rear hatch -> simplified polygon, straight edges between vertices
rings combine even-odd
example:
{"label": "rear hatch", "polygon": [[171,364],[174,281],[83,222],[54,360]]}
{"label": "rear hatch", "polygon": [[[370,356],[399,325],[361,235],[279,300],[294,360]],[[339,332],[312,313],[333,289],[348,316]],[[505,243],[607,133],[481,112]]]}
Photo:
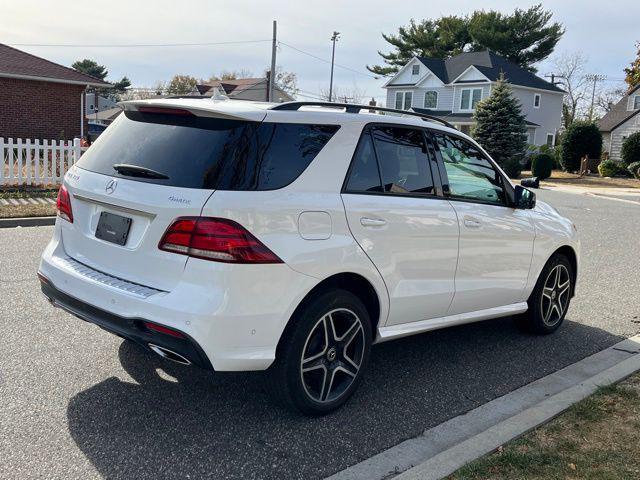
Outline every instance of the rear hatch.
{"label": "rear hatch", "polygon": [[73,224],[62,220],[62,240],[67,255],[95,269],[122,279],[169,292],[179,280],[188,257],[159,250],[158,245],[164,232],[174,219],[181,216],[198,216],[207,200],[220,182],[220,176],[229,174],[228,166],[249,141],[265,113],[255,109],[250,112],[235,113],[179,107],[164,103],[152,104],[142,102],[131,104],[95,142],[64,179],[71,198]]}

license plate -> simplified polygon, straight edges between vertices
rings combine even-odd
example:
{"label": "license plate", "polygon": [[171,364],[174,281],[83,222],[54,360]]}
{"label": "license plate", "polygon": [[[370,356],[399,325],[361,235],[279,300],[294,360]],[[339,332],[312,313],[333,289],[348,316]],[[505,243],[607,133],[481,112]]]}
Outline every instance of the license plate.
{"label": "license plate", "polygon": [[131,224],[131,218],[125,217],[107,212],[101,212],[95,235],[97,238],[120,245],[125,245]]}

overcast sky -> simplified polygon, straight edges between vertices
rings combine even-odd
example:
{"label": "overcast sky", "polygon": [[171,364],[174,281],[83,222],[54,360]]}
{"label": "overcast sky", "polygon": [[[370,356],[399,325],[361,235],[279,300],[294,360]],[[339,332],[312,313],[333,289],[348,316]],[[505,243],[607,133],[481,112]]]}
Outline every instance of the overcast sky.
{"label": "overcast sky", "polygon": [[[375,80],[364,66],[381,62],[376,50],[388,51],[388,45],[381,37],[381,32],[392,33],[411,19],[436,18],[442,15],[471,13],[476,5],[511,13],[515,7],[525,8],[535,3],[490,0],[479,3],[457,0],[424,0],[274,1],[270,2],[185,0],[179,1],[112,0],[105,2],[58,0],[0,0],[0,42],[10,44],[152,44],[249,41],[271,39],[272,20],[278,20],[278,37],[280,41],[326,60],[331,56],[330,36],[335,29],[342,34],[336,52],[336,63],[362,73],[335,67],[335,85],[350,90],[355,86],[371,97],[383,98],[382,80]],[[159,80],[167,80],[177,73],[207,78],[224,70],[247,69],[259,75],[270,62],[271,43],[263,42],[209,46],[120,48],[17,46],[24,50],[68,66],[77,59],[91,58],[108,67],[111,81],[127,75],[135,86],[151,86]],[[635,54],[634,43],[640,39],[640,0],[559,0],[542,2],[567,29],[554,54],[582,51],[588,58],[590,72],[608,75],[608,83],[615,87],[624,76],[622,69],[629,64]],[[304,94],[315,95],[329,84],[329,64],[283,45],[278,50],[278,65],[297,74],[299,86]],[[550,62],[539,64],[540,75],[552,71]]]}

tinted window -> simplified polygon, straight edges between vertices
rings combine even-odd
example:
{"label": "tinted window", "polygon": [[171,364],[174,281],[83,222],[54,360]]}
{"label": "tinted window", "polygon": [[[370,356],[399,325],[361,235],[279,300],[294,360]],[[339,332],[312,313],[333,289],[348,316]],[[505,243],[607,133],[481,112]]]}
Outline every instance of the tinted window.
{"label": "tinted window", "polygon": [[372,130],[384,188],[385,192],[398,193],[413,193],[434,194],[434,186],[423,136],[422,131],[413,129],[393,127],[377,127]]}
{"label": "tinted window", "polygon": [[113,168],[113,164],[129,164],[145,167],[167,175],[169,179],[134,178],[139,181],[180,187],[230,190],[264,190],[280,188],[294,181],[304,170],[337,130],[338,126],[262,123],[187,116],[126,112],[120,115],[81,158],[77,165],[84,169],[111,176],[129,178],[119,174]]}
{"label": "tinted window", "polygon": [[375,154],[370,134],[367,132],[362,136],[352,162],[352,165],[346,187],[346,191],[351,192],[383,192]]}
{"label": "tinted window", "polygon": [[475,146],[461,139],[441,134],[434,134],[442,157],[448,178],[449,192],[451,196],[498,204],[505,204],[505,194],[501,176],[493,166]]}
{"label": "tinted window", "polygon": [[273,123],[261,123],[249,141],[237,147],[237,152],[233,161],[217,162],[207,171],[206,184],[221,190],[267,190],[280,188],[289,184],[298,177],[322,149],[339,127],[318,125]]}

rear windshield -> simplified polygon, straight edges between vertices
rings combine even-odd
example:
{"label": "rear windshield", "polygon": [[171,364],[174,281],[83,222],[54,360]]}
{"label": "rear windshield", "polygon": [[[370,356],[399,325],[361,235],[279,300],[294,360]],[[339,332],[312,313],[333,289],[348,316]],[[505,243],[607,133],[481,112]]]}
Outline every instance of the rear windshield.
{"label": "rear windshield", "polygon": [[[306,168],[340,127],[335,125],[322,125],[254,122],[136,112],[128,111],[120,115],[81,158],[77,164],[81,168],[106,175],[177,187],[228,190],[268,190],[282,188],[296,179]],[[114,164],[125,164],[150,169],[169,178],[132,177],[118,173],[114,168]]]}

